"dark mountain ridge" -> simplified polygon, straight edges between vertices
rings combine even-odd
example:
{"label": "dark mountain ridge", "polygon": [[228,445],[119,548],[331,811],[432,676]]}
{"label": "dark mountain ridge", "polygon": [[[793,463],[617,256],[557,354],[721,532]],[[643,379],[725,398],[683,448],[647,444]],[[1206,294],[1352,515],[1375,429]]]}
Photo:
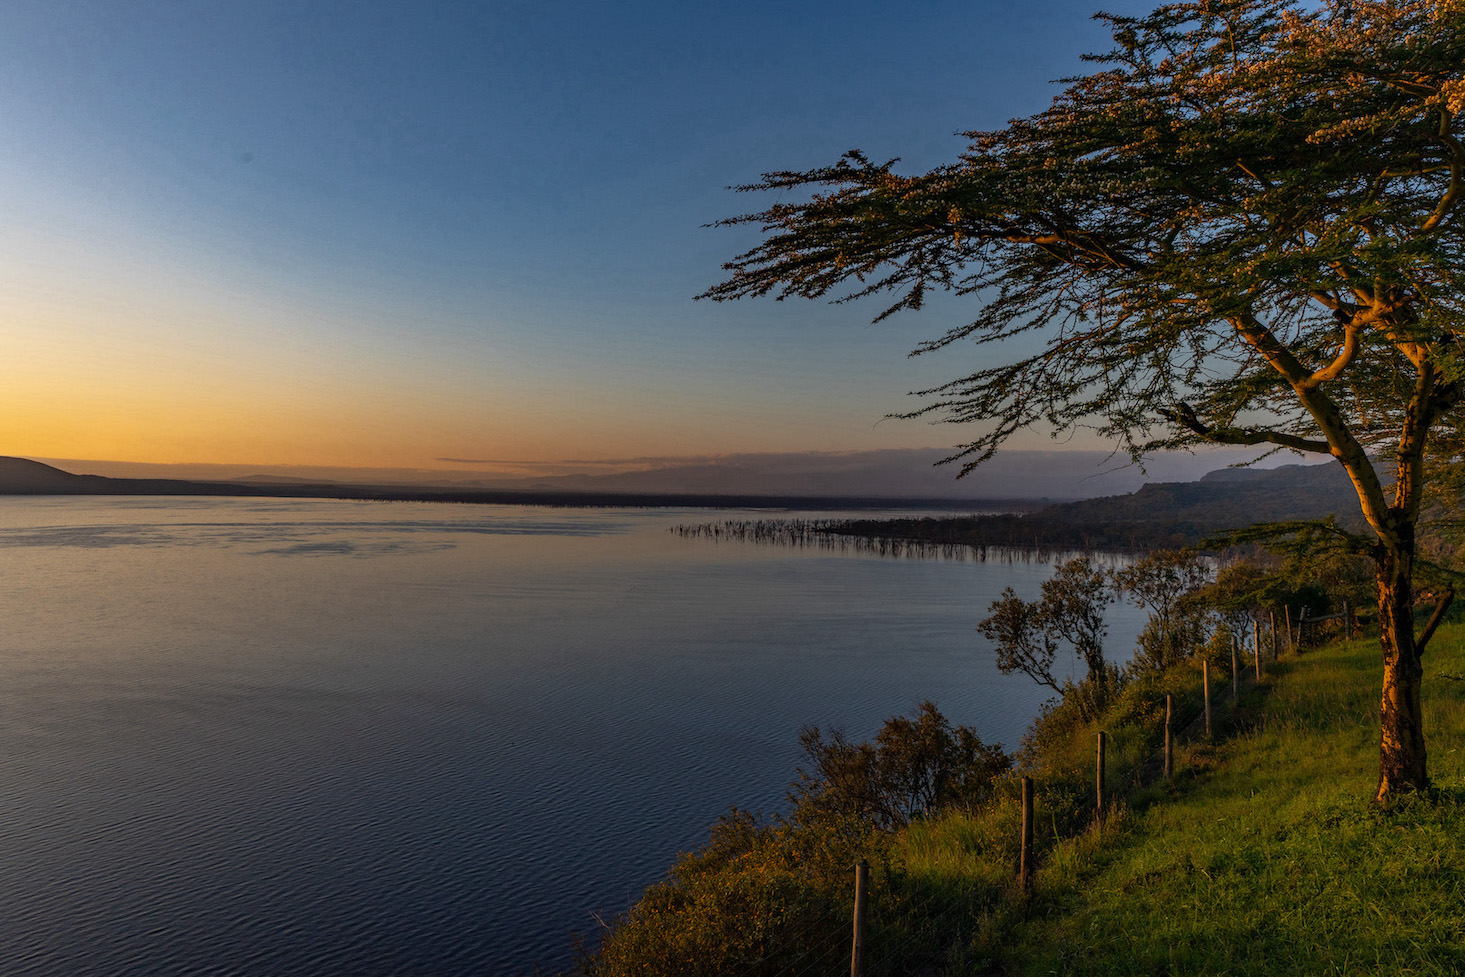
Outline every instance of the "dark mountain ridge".
{"label": "dark mountain ridge", "polygon": [[586,506],[667,506],[713,508],[869,508],[988,509],[1009,514],[936,518],[854,520],[839,530],[848,534],[992,545],[1030,546],[1035,544],[1087,548],[1137,548],[1193,542],[1210,533],[1265,522],[1318,518],[1334,514],[1345,527],[1362,528],[1351,484],[1337,465],[1287,466],[1268,470],[1222,469],[1193,482],[1151,483],[1130,494],[1048,505],[1030,500],[921,499],[841,496],[833,485],[826,496],[580,491],[548,486],[539,490],[476,490],[459,487],[346,485],[314,480],[253,478],[219,482],[160,479],[131,479],[75,474],[24,458],[0,457],[0,495],[143,495],[271,497]]}
{"label": "dark mountain ridge", "polygon": [[552,487],[517,490],[472,489],[453,486],[364,485],[305,480],[274,481],[270,477],[223,481],[118,478],[74,474],[28,459],[0,456],[0,495],[232,496],[236,497],[313,498],[377,501],[424,501],[481,504],[523,504],[586,507],[644,507],[854,509],[858,508],[1029,511],[1038,504],[1022,499],[981,500],[941,498],[895,498],[847,495],[713,494],[642,491],[638,492],[579,491]]}
{"label": "dark mountain ridge", "polygon": [[1136,551],[1192,545],[1211,535],[1260,523],[1308,520],[1333,516],[1340,526],[1359,532],[1365,527],[1353,488],[1341,466],[1326,462],[1318,465],[1291,465],[1269,470],[1225,469],[1208,474],[1196,482],[1151,483],[1130,494],[1049,505],[1028,514],[853,520],[827,530],[842,535],[919,541],[933,544],[1081,550]]}

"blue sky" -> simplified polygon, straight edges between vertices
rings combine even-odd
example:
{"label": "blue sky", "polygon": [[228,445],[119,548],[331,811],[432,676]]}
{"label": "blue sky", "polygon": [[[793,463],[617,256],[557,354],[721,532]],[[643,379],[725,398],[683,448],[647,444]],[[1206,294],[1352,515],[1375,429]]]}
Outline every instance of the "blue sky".
{"label": "blue sky", "polygon": [[961,429],[881,419],[913,405],[906,392],[968,371],[962,352],[907,361],[908,349],[952,325],[961,310],[947,305],[871,327],[873,308],[805,303],[694,303],[751,233],[701,226],[764,202],[725,190],[770,169],[812,167],[853,148],[921,170],[955,157],[964,131],[1041,110],[1056,90],[1048,80],[1082,70],[1077,56],[1106,42],[1088,4],[936,3],[137,3],[9,1],[0,43],[0,292],[7,342],[0,407],[4,453],[145,461],[431,466],[437,458],[540,460],[783,451],[852,451],[956,444]]}

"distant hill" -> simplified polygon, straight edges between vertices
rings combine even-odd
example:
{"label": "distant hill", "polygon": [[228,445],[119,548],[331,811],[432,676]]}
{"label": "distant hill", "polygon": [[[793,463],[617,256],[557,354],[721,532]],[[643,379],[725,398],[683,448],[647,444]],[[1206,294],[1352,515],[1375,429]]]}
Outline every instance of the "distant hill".
{"label": "distant hill", "polygon": [[1246,526],[1259,522],[1274,522],[1336,516],[1340,524],[1361,530],[1364,525],[1353,486],[1341,466],[1331,462],[1312,466],[1293,465],[1267,470],[1226,469],[1210,473],[1197,482],[1148,484],[1132,494],[1053,505],[1033,515],[1069,522],[1140,523],[1165,521],[1200,534]]}
{"label": "distant hill", "polygon": [[1057,502],[1129,493],[1151,482],[1190,482],[1215,469],[1256,459],[1256,448],[1215,448],[1197,452],[1160,452],[1140,466],[1109,451],[1089,449],[1006,449],[960,480],[955,466],[939,464],[953,449],[932,447],[853,451],[740,453],[592,460],[528,461],[440,458],[433,461],[454,467],[409,468],[138,463],[101,460],[46,458],[35,459],[67,472],[82,472],[117,478],[221,483],[236,480],[243,485],[312,483],[322,486],[368,486],[405,492],[426,488],[466,492],[737,496],[968,500],[971,509],[990,509],[989,500],[1027,499]]}
{"label": "distant hill", "polygon": [[17,457],[0,457],[0,494],[74,494],[85,493],[100,480],[95,476],[75,475],[41,463]]}
{"label": "distant hill", "polygon": [[360,485],[292,478],[276,481],[269,476],[228,481],[197,481],[157,478],[118,478],[74,474],[28,459],[0,457],[0,495],[234,496],[239,497],[317,498],[382,501],[423,501],[492,504],[518,504],[613,507],[662,507],[667,506],[717,508],[737,507],[825,509],[883,508],[966,509],[977,507],[1007,511],[1030,509],[1033,504],[1018,500],[960,500],[921,497],[892,499],[880,496],[756,494],[649,491],[577,491],[558,486],[532,489],[498,490],[448,486]]}
{"label": "distant hill", "polygon": [[864,537],[913,540],[939,544],[1108,550],[1144,550],[1193,544],[1212,534],[1260,523],[1335,517],[1340,525],[1357,531],[1365,528],[1352,485],[1339,465],[1328,463],[1310,466],[1294,465],[1269,470],[1227,469],[1209,473],[1197,482],[1149,484],[1130,494],[1051,505],[1026,515],[996,515],[848,521],[831,529],[834,533]]}
{"label": "distant hill", "polygon": [[573,482],[547,480],[533,489],[493,490],[449,486],[355,485],[277,476],[257,476],[228,481],[194,481],[155,478],[133,479],[74,474],[28,459],[0,456],[0,495],[156,495],[274,497],[589,506],[662,506],[839,509],[900,506],[1029,514],[851,521],[837,531],[850,535],[1001,546],[1048,546],[1103,549],[1142,549],[1195,542],[1209,533],[1264,522],[1336,516],[1341,524],[1359,530],[1363,526],[1351,484],[1338,465],[1288,466],[1272,469],[1222,469],[1193,482],[1151,483],[1130,494],[1048,505],[1022,500],[893,499],[885,496],[851,497],[838,494],[836,481],[817,485],[830,493],[822,496],[743,492],[708,493],[717,481],[689,477],[678,492],[637,490],[634,478],[623,481],[616,492],[572,489]]}

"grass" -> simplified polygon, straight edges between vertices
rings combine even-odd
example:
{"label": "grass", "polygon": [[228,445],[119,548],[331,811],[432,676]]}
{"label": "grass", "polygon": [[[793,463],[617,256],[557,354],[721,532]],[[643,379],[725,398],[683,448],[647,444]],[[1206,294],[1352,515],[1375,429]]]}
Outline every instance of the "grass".
{"label": "grass", "polygon": [[[1036,779],[1038,868],[1030,894],[1018,891],[1015,878],[1020,817],[1015,778],[1001,781],[997,795],[973,811],[948,811],[888,835],[846,818],[783,821],[760,826],[744,815],[721,822],[707,848],[682,860],[667,883],[654,887],[580,972],[601,977],[799,977],[841,972],[848,964],[852,861],[864,857],[872,864],[865,960],[869,977],[961,975],[1156,975],[1465,974],[1465,623],[1442,627],[1425,657],[1424,705],[1433,790],[1380,809],[1372,803],[1377,775],[1380,666],[1376,642],[1339,643],[1276,663],[1231,706],[1226,670],[1213,671],[1217,737],[1204,739],[1199,669],[1190,664],[1129,682],[1108,710],[1108,783],[1115,797],[1099,830],[1092,825],[1095,730],[1076,708],[1054,707],[1035,725],[1024,745],[1024,766]],[[1159,778],[1160,729],[1166,693],[1173,696],[1180,729],[1173,779]]]}
{"label": "grass", "polygon": [[[1050,838],[1029,899],[984,900],[965,924],[948,932],[967,943],[947,972],[1015,974],[1465,974],[1465,679],[1465,625],[1439,632],[1425,657],[1425,711],[1433,791],[1380,810],[1371,803],[1377,775],[1379,661],[1375,642],[1345,642],[1274,664],[1261,686],[1241,698],[1232,732],[1215,743],[1180,744],[1174,781],[1137,789],[1102,831]],[[976,814],[952,814],[908,829],[898,843],[907,871],[930,889],[992,886],[1012,865],[1015,816],[1010,801]]]}

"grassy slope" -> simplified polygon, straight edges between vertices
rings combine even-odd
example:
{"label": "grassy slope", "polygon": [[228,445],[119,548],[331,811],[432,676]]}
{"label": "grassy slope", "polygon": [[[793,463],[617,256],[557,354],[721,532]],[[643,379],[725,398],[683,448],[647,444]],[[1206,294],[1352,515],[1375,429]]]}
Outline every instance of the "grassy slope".
{"label": "grassy slope", "polygon": [[[1026,909],[1006,899],[964,928],[972,963],[995,974],[1134,974],[1465,973],[1465,625],[1440,630],[1426,657],[1425,699],[1434,794],[1380,813],[1369,803],[1377,774],[1378,645],[1364,640],[1334,646],[1275,664],[1259,689],[1242,697],[1239,729],[1213,746],[1181,746],[1174,784],[1140,790],[1102,833],[1059,842],[1046,854]],[[998,821],[1012,825],[1012,812],[990,811],[980,821],[958,815],[911,828],[903,840],[906,864],[933,885],[970,885],[1010,858],[1006,843],[990,836]]]}

